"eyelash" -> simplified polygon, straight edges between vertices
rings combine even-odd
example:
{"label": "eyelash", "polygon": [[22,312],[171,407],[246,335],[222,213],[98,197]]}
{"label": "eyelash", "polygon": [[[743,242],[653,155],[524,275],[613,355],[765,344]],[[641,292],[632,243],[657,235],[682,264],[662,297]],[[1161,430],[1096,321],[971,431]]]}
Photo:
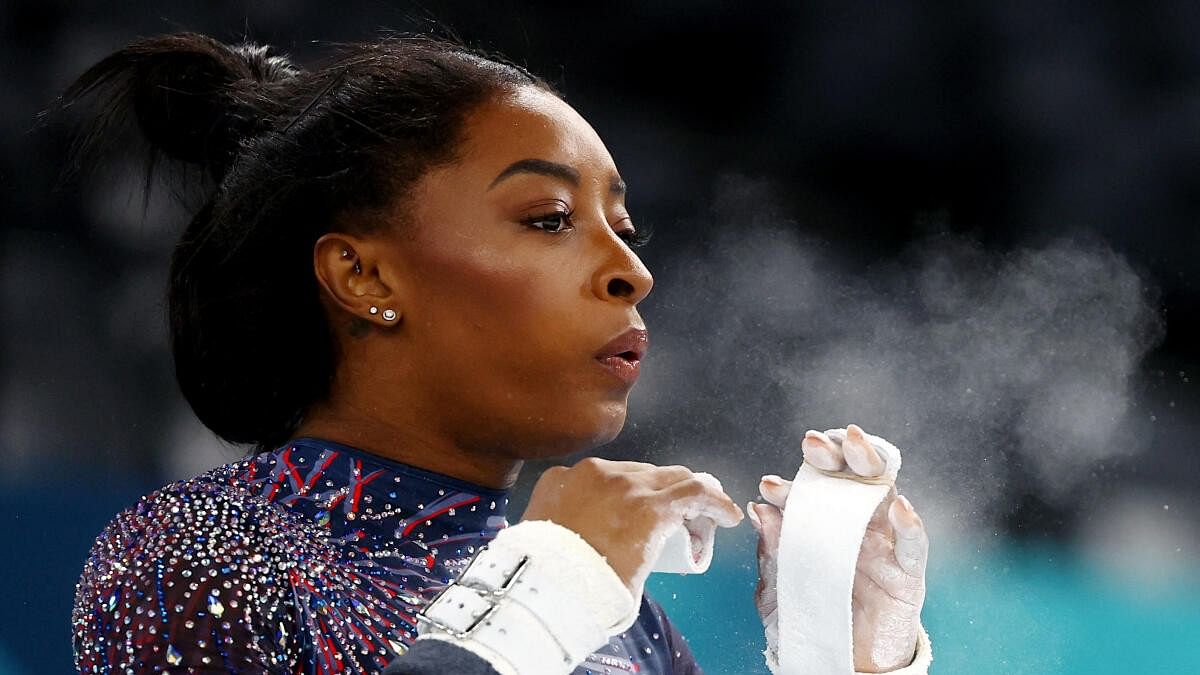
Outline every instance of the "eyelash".
{"label": "eyelash", "polygon": [[[547,232],[551,234],[563,233],[562,229],[553,231],[538,227],[535,223],[556,218],[569,221],[574,211],[553,211],[548,213],[528,218],[522,221],[525,224]],[[646,245],[650,239],[650,231],[646,230],[626,230],[617,234],[629,247],[634,248]]]}

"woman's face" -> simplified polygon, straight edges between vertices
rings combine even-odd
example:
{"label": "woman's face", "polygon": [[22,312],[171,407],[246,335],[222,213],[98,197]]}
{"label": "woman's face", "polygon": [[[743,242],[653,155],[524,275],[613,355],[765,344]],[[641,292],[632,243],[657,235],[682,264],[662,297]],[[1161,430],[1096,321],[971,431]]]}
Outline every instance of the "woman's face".
{"label": "woman's face", "polygon": [[623,239],[636,229],[625,204],[624,187],[612,158],[595,131],[573,108],[551,94],[532,88],[491,100],[468,116],[458,162],[428,172],[413,188],[402,225],[394,229],[397,272],[404,280],[399,346],[410,385],[418,387],[422,415],[463,447],[483,452],[501,451],[522,458],[558,456],[593,447],[613,439],[623,426],[631,384],[618,379],[594,357],[605,344],[631,327],[645,327],[635,306],[651,291],[653,277]]}

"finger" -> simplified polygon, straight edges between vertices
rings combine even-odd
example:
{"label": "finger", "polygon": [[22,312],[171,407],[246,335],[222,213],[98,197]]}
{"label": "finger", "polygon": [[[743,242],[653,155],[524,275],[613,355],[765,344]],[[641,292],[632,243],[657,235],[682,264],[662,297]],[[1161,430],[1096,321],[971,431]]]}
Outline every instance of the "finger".
{"label": "finger", "polygon": [[670,465],[664,466],[648,465],[648,469],[638,475],[638,479],[644,479],[649,486],[655,489],[661,489],[672,485],[678,482],[695,478],[697,474],[687,467],[680,465]]}
{"label": "finger", "polygon": [[840,471],[846,468],[840,445],[836,443],[826,434],[815,430],[808,430],[801,444],[804,457],[804,461],[812,463],[817,468],[829,471]]}
{"label": "finger", "polygon": [[682,519],[690,519],[702,516],[710,517],[719,527],[732,527],[740,523],[744,516],[739,506],[724,492],[716,486],[698,478],[693,477],[674,483],[660,492],[660,498],[665,500],[669,508]]}
{"label": "finger", "polygon": [[583,457],[575,466],[591,465],[596,470],[611,474],[637,474],[636,478],[644,481],[652,488],[659,489],[693,476],[694,472],[688,467],[681,465],[659,465],[645,462],[618,460],[611,460],[596,456]]}
{"label": "finger", "polygon": [[890,539],[895,539],[895,533],[892,526],[892,521],[888,520],[888,510],[892,505],[893,500],[895,500],[896,492],[895,485],[888,487],[888,493],[886,497],[883,497],[875,508],[875,512],[871,512],[871,518],[866,524],[866,528],[871,531],[879,532]]}
{"label": "finger", "polygon": [[895,555],[897,563],[906,573],[915,577],[924,577],[928,556],[929,541],[922,519],[915,511],[907,498],[901,495],[896,498],[889,509],[889,519],[895,531]]}
{"label": "finger", "polygon": [[859,558],[856,565],[857,571],[864,574],[897,600],[909,604],[913,604],[922,598],[924,580],[920,577],[910,575],[898,565],[894,553],[894,541],[877,532],[868,532],[864,539]]}
{"label": "finger", "polygon": [[861,569],[855,570],[852,595],[852,607],[856,607],[868,616],[879,616],[882,612],[893,613],[898,612],[906,619],[913,614],[919,612],[919,607],[914,603],[902,598],[896,597],[865,572]]}
{"label": "finger", "polygon": [[778,564],[777,557],[777,537],[774,549],[769,542],[771,538],[763,535],[762,522],[757,512],[757,505],[753,502],[748,502],[746,511],[759,536],[757,555],[759,577],[756,584],[754,597],[756,607],[761,618],[766,622],[777,607],[777,592],[776,588]]}
{"label": "finger", "polygon": [[865,610],[876,608],[886,607],[891,599],[891,595],[874,580],[861,569],[855,569],[851,603],[855,601]]}
{"label": "finger", "polygon": [[776,507],[770,504],[764,504],[754,503],[755,513],[760,526],[759,533],[766,554],[772,557],[777,557],[782,527],[782,512]]}
{"label": "finger", "polygon": [[762,530],[761,522],[754,508],[755,502],[749,501],[745,507],[745,511],[750,521],[752,526],[761,538]]}
{"label": "finger", "polygon": [[871,478],[881,476],[886,468],[886,463],[865,436],[863,430],[855,424],[848,424],[846,434],[846,438],[841,447],[846,462],[850,469],[861,476]]}
{"label": "finger", "polygon": [[776,475],[764,475],[760,483],[760,493],[768,502],[781,509],[786,506],[786,502],[791,490],[792,482],[784,479]]}
{"label": "finger", "polygon": [[588,456],[578,461],[575,466],[590,464],[615,472],[620,472],[643,471],[661,468],[657,465],[650,463],[633,461],[617,460],[611,460],[596,456]]}

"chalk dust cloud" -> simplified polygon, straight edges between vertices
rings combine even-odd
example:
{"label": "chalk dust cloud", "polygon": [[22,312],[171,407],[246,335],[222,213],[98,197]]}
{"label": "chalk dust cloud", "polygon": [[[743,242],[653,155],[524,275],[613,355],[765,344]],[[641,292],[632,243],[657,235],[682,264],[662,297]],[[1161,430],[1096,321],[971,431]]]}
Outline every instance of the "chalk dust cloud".
{"label": "chalk dust cloud", "polygon": [[944,527],[973,527],[992,522],[1010,506],[1002,501],[1009,488],[1029,490],[1050,504],[1076,499],[1082,486],[1110,461],[1124,461],[1147,449],[1150,421],[1139,411],[1140,361],[1164,336],[1154,285],[1101,240],[1074,238],[994,251],[968,236],[935,231],[890,258],[864,266],[851,252],[803,234],[805,228],[771,206],[771,190],[761,183],[737,177],[724,179],[708,215],[717,234],[672,257],[672,266],[654,270],[657,286],[641,308],[651,332],[651,349],[634,393],[626,433],[656,463],[682,463],[718,474],[737,500],[755,498],[760,474],[775,472],[790,478],[800,460],[798,443],[807,428],[826,429],[854,422],[900,446],[906,455],[900,485],[924,513]]}

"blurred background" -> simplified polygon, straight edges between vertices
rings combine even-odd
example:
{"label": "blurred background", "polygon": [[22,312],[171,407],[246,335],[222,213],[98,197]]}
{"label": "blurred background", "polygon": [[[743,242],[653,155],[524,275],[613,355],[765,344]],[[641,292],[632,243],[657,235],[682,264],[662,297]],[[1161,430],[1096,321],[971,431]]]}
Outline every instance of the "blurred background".
{"label": "blurred background", "polygon": [[[858,424],[905,450],[901,489],[925,517],[933,543],[924,621],[933,639],[936,673],[1197,673],[1195,644],[1200,635],[1200,395],[1193,380],[1200,372],[1200,4],[1180,0],[1057,8],[1048,3],[679,2],[585,4],[542,2],[81,2],[6,0],[0,7],[1,136],[0,535],[11,553],[0,557],[0,673],[64,673],[72,670],[69,617],[76,579],[93,538],[113,515],[159,485],[241,457],[245,449],[220,443],[196,422],[174,383],[165,330],[165,282],[169,249],[191,215],[157,192],[144,213],[136,175],[117,168],[101,179],[54,188],[67,148],[61,129],[34,129],[34,115],[86,67],[138,36],[183,30],[274,45],[304,65],[321,56],[324,42],[370,39],[382,29],[424,30],[437,21],[554,81],[604,138],[627,184],[634,222],[655,232],[642,254],[657,283],[641,308],[654,340],[621,437],[594,453],[613,459],[679,463],[716,475],[739,504],[755,499],[761,474],[795,475],[803,431]],[[755,538],[749,525],[719,532],[714,566],[706,576],[653,576],[647,587],[681,628],[708,674],[763,674],[763,636],[751,598],[756,578]],[[529,464],[512,496],[514,523],[543,464]]]}

